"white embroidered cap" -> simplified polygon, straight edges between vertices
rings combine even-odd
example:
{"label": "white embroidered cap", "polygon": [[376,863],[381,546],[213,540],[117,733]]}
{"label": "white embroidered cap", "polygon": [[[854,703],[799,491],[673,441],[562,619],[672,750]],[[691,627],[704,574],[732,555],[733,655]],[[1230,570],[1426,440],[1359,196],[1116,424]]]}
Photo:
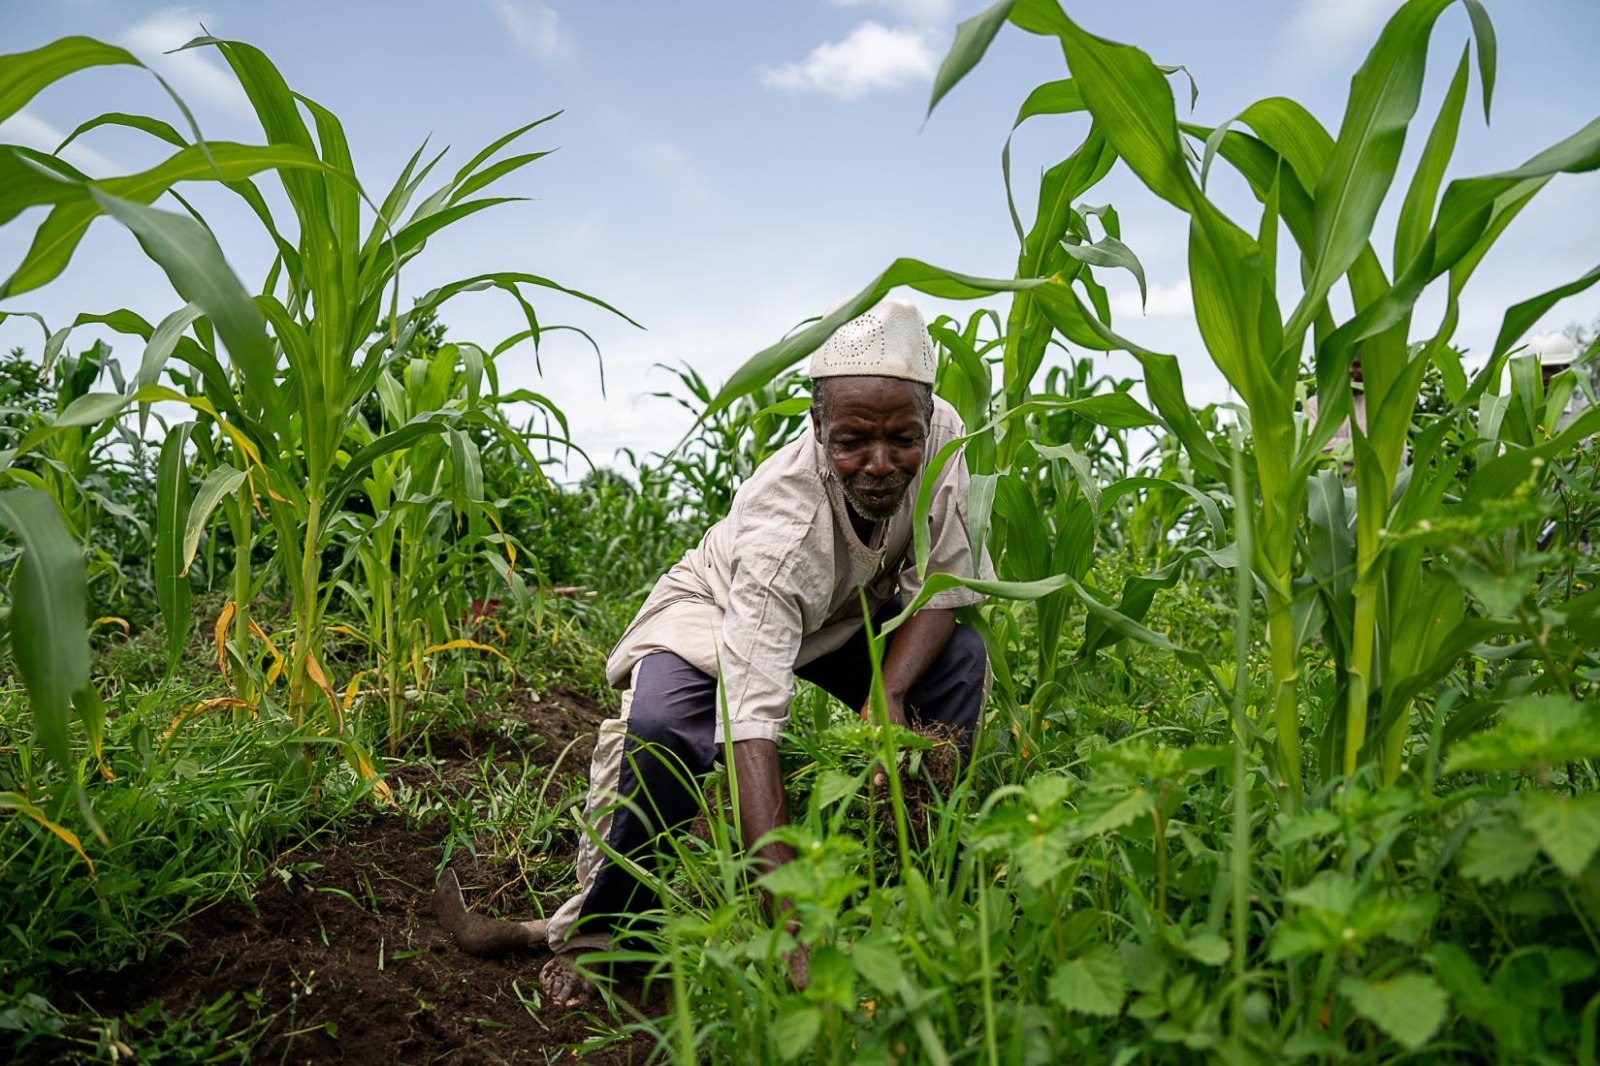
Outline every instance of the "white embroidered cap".
{"label": "white embroidered cap", "polygon": [[812,379],[846,376],[876,376],[897,378],[932,385],[936,378],[936,351],[922,315],[914,304],[896,300],[885,300],[870,310],[840,326],[813,354],[809,370]]}
{"label": "white embroidered cap", "polygon": [[1559,332],[1545,332],[1533,335],[1527,342],[1526,347],[1527,352],[1537,356],[1542,366],[1549,367],[1564,367],[1570,364],[1576,356],[1576,351],[1570,338]]}

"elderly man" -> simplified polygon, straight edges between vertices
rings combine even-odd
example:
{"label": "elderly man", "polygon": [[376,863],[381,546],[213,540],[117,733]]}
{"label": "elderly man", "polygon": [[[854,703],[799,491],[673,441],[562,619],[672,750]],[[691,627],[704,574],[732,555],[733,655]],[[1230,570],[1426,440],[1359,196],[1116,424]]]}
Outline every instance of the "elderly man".
{"label": "elderly man", "polygon": [[[797,676],[817,684],[865,715],[872,675],[858,589],[875,615],[896,611],[920,592],[912,545],[912,510],[927,459],[964,430],[954,410],[932,394],[936,355],[920,313],[911,304],[888,301],[839,328],[812,357],[812,434],[775,453],[738,491],[731,511],[659,581],[608,660],[608,678],[623,691],[620,715],[601,726],[593,757],[585,820],[608,849],[649,867],[658,836],[691,820],[699,802],[687,782],[700,778],[731,748],[742,838],[748,848],[788,821],[777,750]],[[889,717],[898,724],[939,723],[957,732],[969,753],[987,690],[987,661],[978,634],[955,621],[955,611],[982,598],[960,587],[934,596],[891,636],[881,668]],[[547,943],[556,954],[540,975],[551,1002],[577,1006],[592,990],[570,965],[575,952],[605,947],[651,899],[648,889],[586,836],[578,854],[578,891],[546,922],[498,923],[466,918],[454,885],[439,913],[469,951]],[[967,473],[959,456],[942,470],[932,494],[929,572],[992,578],[988,559],[971,551],[966,515]],[[789,845],[769,841],[755,854],[772,866],[794,858]]]}

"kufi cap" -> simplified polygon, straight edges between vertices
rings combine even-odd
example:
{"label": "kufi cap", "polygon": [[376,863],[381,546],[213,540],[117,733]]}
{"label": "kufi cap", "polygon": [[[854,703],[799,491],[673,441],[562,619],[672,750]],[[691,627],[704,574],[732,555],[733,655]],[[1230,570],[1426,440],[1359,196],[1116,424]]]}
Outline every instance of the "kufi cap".
{"label": "kufi cap", "polygon": [[867,312],[843,324],[814,352],[810,364],[811,379],[846,376],[876,376],[896,378],[932,385],[935,381],[936,352],[922,315],[914,304],[896,300],[885,300]]}
{"label": "kufi cap", "polygon": [[1571,339],[1562,333],[1551,331],[1537,334],[1530,338],[1526,347],[1528,353],[1537,356],[1541,365],[1547,367],[1563,367],[1569,365],[1575,358],[1576,352]]}

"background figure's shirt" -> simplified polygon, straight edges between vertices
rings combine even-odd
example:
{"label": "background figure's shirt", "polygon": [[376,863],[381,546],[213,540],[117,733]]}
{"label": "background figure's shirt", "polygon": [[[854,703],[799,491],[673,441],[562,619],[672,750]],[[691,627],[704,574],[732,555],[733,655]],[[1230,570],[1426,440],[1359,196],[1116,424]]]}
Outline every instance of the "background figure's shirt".
{"label": "background figure's shirt", "polygon": [[[652,652],[672,651],[709,676],[720,676],[717,741],[725,739],[720,708],[726,707],[729,740],[776,739],[787,721],[796,669],[842,646],[863,625],[858,589],[864,589],[872,612],[899,594],[907,604],[921,591],[912,536],[912,514],[924,475],[919,471],[894,517],[875,526],[871,544],[863,544],[854,532],[840,482],[814,433],[809,431],[765,461],[736,494],[730,514],[714,526],[656,585],[607,661],[607,677],[612,686],[626,687],[634,664]],[[994,579],[986,553],[974,560],[967,524],[968,474],[963,455],[957,454],[946,464],[934,487],[929,515],[931,543],[927,572]],[[922,467],[946,444],[966,431],[954,409],[937,396]],[[926,608],[954,608],[982,601],[981,594],[957,587],[933,596]]]}

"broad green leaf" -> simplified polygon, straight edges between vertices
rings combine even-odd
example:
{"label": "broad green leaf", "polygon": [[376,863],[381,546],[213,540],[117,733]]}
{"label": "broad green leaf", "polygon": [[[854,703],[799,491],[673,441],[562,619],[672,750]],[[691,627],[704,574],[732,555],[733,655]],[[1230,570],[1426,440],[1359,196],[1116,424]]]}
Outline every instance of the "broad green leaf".
{"label": "broad green leaf", "polygon": [[168,360],[185,332],[204,312],[198,305],[191,303],[166,316],[150,334],[135,381],[136,386],[157,383]]}
{"label": "broad green leaf", "polygon": [[1027,119],[1042,115],[1077,113],[1086,109],[1081,92],[1073,79],[1063,79],[1041,84],[1033,89],[1020,108],[1013,125],[1013,130],[1020,127]]}
{"label": "broad green leaf", "polygon": [[1344,118],[1330,159],[1313,192],[1315,205],[1316,253],[1300,304],[1296,308],[1284,333],[1293,347],[1317,314],[1334,282],[1348,270],[1366,245],[1378,212],[1388,193],[1421,92],[1429,42],[1436,19],[1453,0],[1410,0],[1391,18],[1352,81]]}
{"label": "broad green leaf", "polygon": [[171,430],[162,444],[158,466],[156,502],[157,506],[154,572],[158,602],[167,631],[168,677],[176,670],[188,638],[191,618],[191,597],[182,535],[189,516],[189,475],[185,451],[195,423],[185,422]]}
{"label": "broad green leaf", "polygon": [[0,492],[0,523],[9,529],[22,547],[10,592],[12,603],[10,629],[13,659],[25,685],[32,706],[38,739],[48,755],[66,773],[72,765],[69,731],[72,695],[89,684],[89,649],[87,633],[85,563],[82,547],[68,530],[53,499],[36,489],[21,488]]}
{"label": "broad green leaf", "polygon": [[1344,978],[1340,983],[1340,991],[1360,1015],[1408,1050],[1415,1051],[1426,1045],[1443,1023],[1448,1012],[1448,999],[1444,991],[1432,977],[1421,973],[1407,973],[1382,982],[1369,982],[1354,978]]}
{"label": "broad green leaf", "polygon": [[458,199],[482,187],[484,183],[473,185],[472,181],[480,166],[509,144],[519,139],[528,132],[559,117],[562,113],[558,110],[520,126],[497,138],[476,154],[459,170],[446,188],[452,191],[452,198]]}
{"label": "broad green leaf", "polygon": [[1600,796],[1565,797],[1542,793],[1525,793],[1519,796],[1520,819],[1523,826],[1536,837],[1547,854],[1567,876],[1575,878],[1581,875],[1600,846]]}
{"label": "broad green leaf", "polygon": [[1093,794],[1084,797],[1080,804],[1080,811],[1083,817],[1076,828],[1086,837],[1122,829],[1154,811],[1158,800],[1155,794],[1140,787],[1125,793]]}
{"label": "broad green leaf", "polygon": [[793,1061],[812,1049],[820,1031],[823,1018],[821,1009],[807,1003],[804,999],[788,998],[783,1001],[773,1029],[773,1039],[780,1057],[785,1062]]}
{"label": "broad green leaf", "polygon": [[1108,235],[1093,244],[1080,244],[1062,243],[1061,248],[1069,257],[1093,266],[1125,269],[1134,276],[1139,288],[1142,308],[1147,298],[1146,279],[1142,265],[1131,249],[1115,238]]}
{"label": "broad green leaf", "polygon": [[1220,936],[1213,934],[1200,934],[1180,941],[1180,947],[1186,955],[1206,965],[1214,967],[1220,966],[1231,957],[1232,950],[1229,944]]}
{"label": "broad green leaf", "polygon": [[139,204],[152,203],[179,182],[194,180],[238,181],[270,168],[285,174],[297,168],[323,168],[318,159],[282,145],[253,146],[216,141],[184,148],[155,167],[138,174],[101,180],[81,187],[77,195],[60,204],[40,223],[27,254],[0,290],[5,295],[16,295],[38,288],[62,274],[88,228],[106,210],[104,196]]}
{"label": "broad green leaf", "polygon": [[1500,360],[1525,333],[1536,322],[1551,308],[1561,301],[1586,290],[1600,280],[1600,264],[1578,278],[1514,305],[1505,312],[1489,364],[1477,381],[1482,384],[1467,393],[1466,402],[1473,402],[1490,381],[1487,371],[1492,369],[1498,377]]}
{"label": "broad green leaf", "polygon": [[841,325],[875,306],[896,287],[907,286],[942,299],[972,299],[1004,292],[1015,292],[1034,289],[1047,284],[1044,279],[987,279],[951,272],[914,259],[898,259],[866,287],[831,313],[751,357],[733,373],[725,385],[714,395],[684,439],[702,422],[725,409],[737,399],[764,386],[784,370],[816,349]]}
{"label": "broad green leaf", "polygon": [[1121,960],[1112,945],[1102,944],[1095,946],[1081,956],[1061,963],[1049,980],[1049,993],[1052,999],[1066,1010],[1098,1017],[1114,1017],[1121,1012],[1127,988]]}
{"label": "broad green leaf", "polygon": [[[1086,110],[1081,94],[1071,78],[1039,85],[1031,92],[1020,109],[1002,150],[1001,160],[1002,178],[1009,212],[1019,241],[1027,248],[1029,240],[1017,211],[1011,180],[1011,145],[1015,132],[1028,119],[1039,115],[1072,113]],[[1041,186],[1039,215],[1041,219],[1050,208],[1051,190],[1059,187],[1061,197],[1068,206],[1076,194],[1076,184],[1064,179],[1058,172],[1060,167],[1048,171]],[[1097,133],[1093,130],[1081,151],[1091,148]]]}
{"label": "broad green leaf", "polygon": [[936,74],[927,111],[930,116],[940,100],[976,66],[1009,16],[1014,0],[1000,0],[983,12],[959,24],[951,48]]}
{"label": "broad green leaf", "polygon": [[850,956],[857,973],[885,996],[894,995],[904,982],[903,965],[893,944],[885,933],[876,933],[857,940],[851,947]]}
{"label": "broad green leaf", "polygon": [[54,149],[57,155],[79,137],[92,130],[104,126],[119,126],[139,130],[179,148],[187,147],[188,141],[168,123],[148,116],[118,112],[107,112],[80,124]]}
{"label": "broad green leaf", "polygon": [[0,225],[10,221],[27,208],[38,206],[52,206],[79,199],[84,195],[81,183],[88,179],[65,163],[31,149],[13,145],[0,145]]}
{"label": "broad green leaf", "polygon": [[182,298],[200,307],[225,344],[247,391],[252,392],[266,414],[269,425],[281,426],[283,401],[276,377],[276,360],[259,311],[226,261],[212,234],[194,219],[164,212],[96,190],[93,194],[104,210],[130,229],[150,257],[160,265]]}
{"label": "broad green leaf", "polygon": [[182,573],[186,576],[197,553],[199,541],[215,508],[225,499],[232,495],[246,479],[245,471],[229,466],[219,466],[207,473],[195,495],[184,526],[182,546]]}
{"label": "broad green leaf", "polygon": [[95,66],[112,65],[142,66],[134,56],[125,50],[84,36],[64,37],[42,47],[31,51],[0,56],[0,121],[7,119],[24,107],[36,94],[53,83],[75,72]]}
{"label": "broad green leaf", "polygon": [[327,498],[333,506],[338,506],[360,481],[372,463],[383,456],[410,446],[426,436],[444,434],[449,428],[441,418],[428,417],[415,420],[379,438],[350,457],[341,472],[342,476]]}
{"label": "broad green leaf", "polygon": [[1285,893],[1285,899],[1299,907],[1343,917],[1350,914],[1354,907],[1356,898],[1356,890],[1348,876],[1331,871],[1325,871],[1306,883]]}
{"label": "broad green leaf", "polygon": [[1455,75],[1429,137],[1404,200],[1396,226],[1394,258],[1394,268],[1397,275],[1413,259],[1422,246],[1432,219],[1433,210],[1456,141],[1467,92],[1469,55],[1464,51]]}
{"label": "broad green leaf", "polygon": [[1061,17],[1059,33],[1071,69],[1086,104],[1118,155],[1154,193],[1183,210],[1190,210],[1199,190],[1186,165],[1176,119],[1175,103],[1168,81],[1143,51],[1086,33],[1068,18]]}
{"label": "broad green leaf", "polygon": [[1491,19],[1481,0],[1465,0],[1477,46],[1485,123],[1490,121],[1492,97],[1496,81],[1497,55],[1497,40]]}
{"label": "broad green leaf", "polygon": [[1538,855],[1539,845],[1535,837],[1513,824],[1500,824],[1481,827],[1463,845],[1458,860],[1461,871],[1465,876],[1481,883],[1507,882],[1526,872]]}
{"label": "broad green leaf", "polygon": [[859,790],[864,781],[864,776],[836,770],[827,770],[819,775],[812,792],[813,799],[820,807],[826,807],[852,796]]}
{"label": "broad green leaf", "polygon": [[1450,756],[1445,761],[1445,773],[1458,773],[1463,770],[1518,770],[1600,757],[1600,715],[1566,695],[1521,696],[1505,706],[1495,726],[1462,740],[1450,747]]}

